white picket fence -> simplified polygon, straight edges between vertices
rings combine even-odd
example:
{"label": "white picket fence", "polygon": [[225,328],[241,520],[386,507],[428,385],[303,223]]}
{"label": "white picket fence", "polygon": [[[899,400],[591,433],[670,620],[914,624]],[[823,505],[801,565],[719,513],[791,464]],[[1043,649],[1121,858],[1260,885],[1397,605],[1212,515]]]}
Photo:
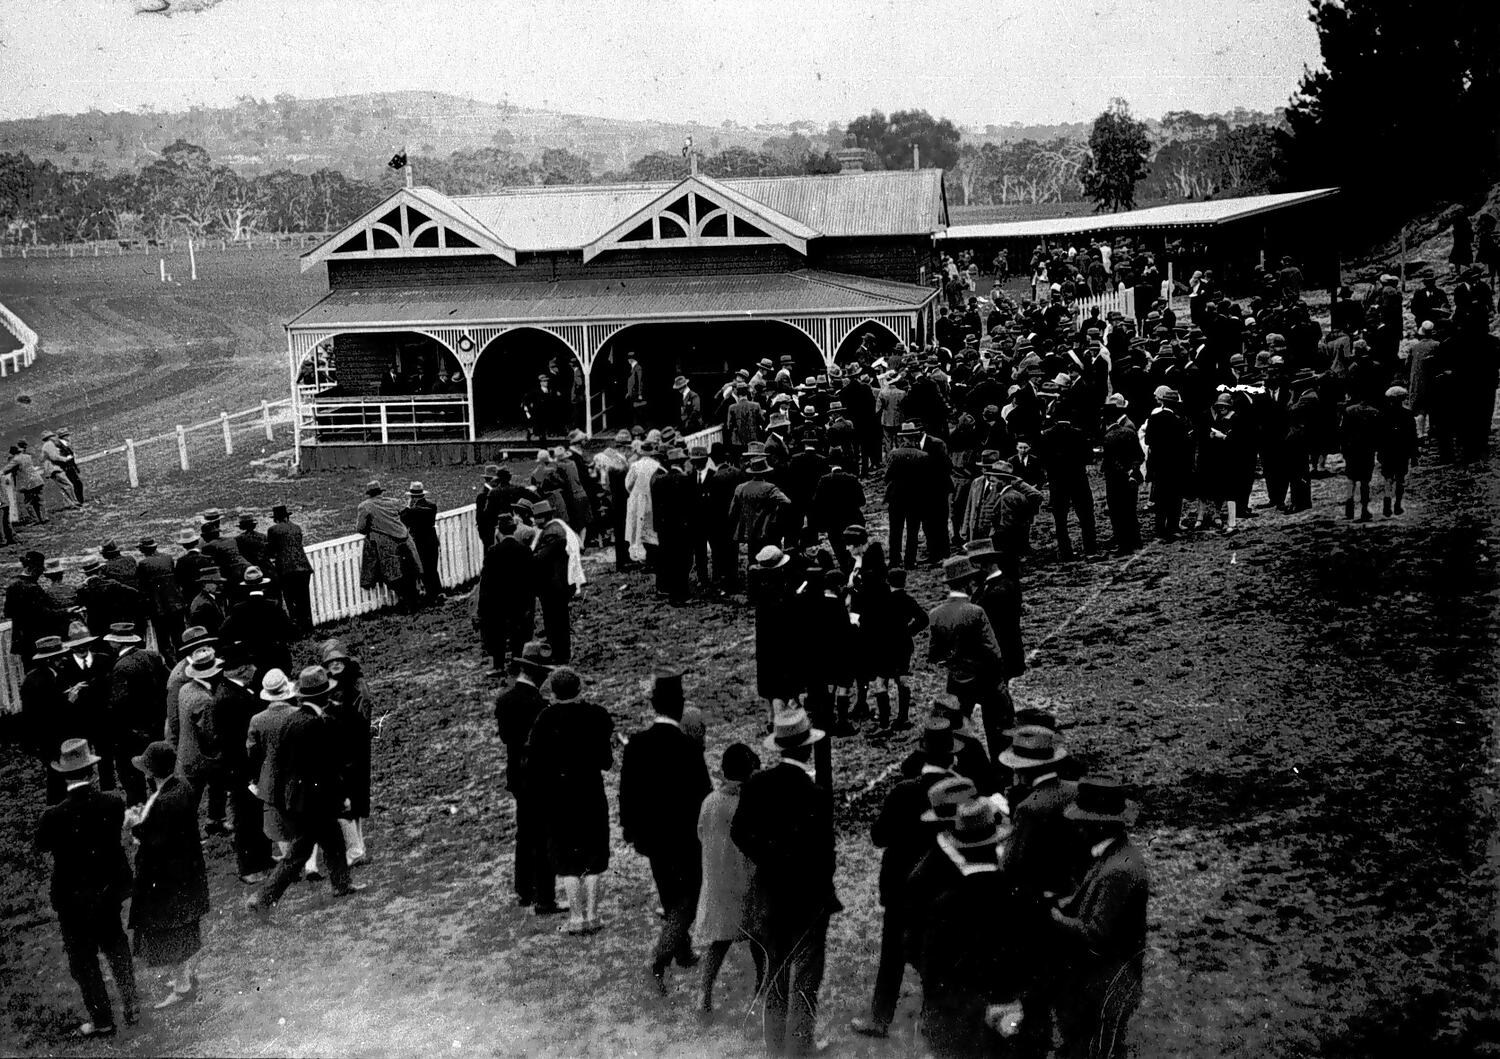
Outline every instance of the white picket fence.
{"label": "white picket fence", "polygon": [[124,453],[127,479],[131,488],[139,487],[138,451],[143,447],[169,441],[176,441],[179,470],[186,472],[190,466],[188,436],[196,432],[214,430],[220,432],[226,456],[234,453],[234,431],[258,427],[266,441],[274,441],[274,425],[290,422],[291,400],[287,398],[276,401],[262,401],[259,405],[233,413],[224,411],[216,418],[185,426],[177,425],[173,430],[139,440],[127,438],[124,443],[76,458],[81,465]]}
{"label": "white picket fence", "polygon": [[0,378],[34,364],[39,337],[36,332],[27,325],[8,308],[0,303],[0,322],[21,344],[21,348],[0,354]]}
{"label": "white picket fence", "polygon": [[1126,319],[1135,320],[1135,298],[1133,289],[1106,292],[1077,300],[1074,304],[1075,322],[1080,327],[1094,308],[1099,307],[1101,319],[1105,317],[1111,312],[1120,312]]}

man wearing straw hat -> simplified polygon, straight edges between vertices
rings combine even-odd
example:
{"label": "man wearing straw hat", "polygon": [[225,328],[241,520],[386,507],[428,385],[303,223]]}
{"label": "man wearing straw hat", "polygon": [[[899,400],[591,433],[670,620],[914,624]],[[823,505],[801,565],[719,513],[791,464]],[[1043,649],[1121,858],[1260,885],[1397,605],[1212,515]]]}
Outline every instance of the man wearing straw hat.
{"label": "man wearing straw hat", "polygon": [[101,952],[108,961],[119,992],[127,1026],[138,1019],[137,989],[129,946],[121,922],[121,905],[130,894],[132,875],[121,841],[126,806],[118,795],[99,792],[93,784],[100,758],[91,752],[87,740],[75,738],[62,743],[57,758],[49,764],[66,786],[66,797],[43,812],[34,838],[38,849],[53,856],[53,873],[50,892],[71,974],[79,986],[90,1018],[77,1031],[82,1037],[110,1037],[116,1033],[114,1014],[98,961]]}
{"label": "man wearing straw hat", "polygon": [[814,744],[827,737],[824,731],[813,728],[805,710],[796,707],[778,714],[764,746],[780,753],[780,763],[751,776],[742,787],[741,802],[731,825],[731,839],[758,869],[751,900],[762,920],[767,953],[764,1011],[764,1038],[768,1055],[810,1055],[826,1047],[815,1040],[817,997],[823,975],[829,917],[843,909],[834,889],[835,853],[831,791],[814,783],[812,759]]}

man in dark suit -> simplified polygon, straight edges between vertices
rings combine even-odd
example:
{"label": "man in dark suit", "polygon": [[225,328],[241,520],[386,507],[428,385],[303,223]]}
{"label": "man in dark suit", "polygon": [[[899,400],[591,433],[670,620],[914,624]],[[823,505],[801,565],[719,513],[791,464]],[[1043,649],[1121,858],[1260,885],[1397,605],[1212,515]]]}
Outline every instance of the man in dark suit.
{"label": "man in dark suit", "polygon": [[729,515],[735,491],[746,479],[738,458],[731,449],[719,442],[712,457],[716,464],[703,481],[700,510],[712,555],[714,579],[720,589],[726,592],[735,592],[739,587],[739,557],[734,524]]}
{"label": "man in dark suit", "polygon": [[822,1051],[825,1046],[815,1040],[817,997],[823,976],[829,918],[842,909],[833,886],[836,865],[831,792],[813,782],[812,748],[826,733],[812,727],[805,710],[796,708],[778,715],[764,745],[781,753],[781,763],[752,775],[743,785],[740,804],[731,825],[731,839],[758,870],[751,901],[764,929],[768,971],[765,986],[764,1039],[768,1054],[805,1056]]}
{"label": "man in dark suit", "polygon": [[934,826],[922,819],[929,806],[928,792],[935,783],[954,774],[950,770],[953,760],[952,730],[945,720],[929,724],[922,734],[920,773],[897,783],[886,798],[870,834],[875,845],[883,849],[878,885],[883,914],[880,950],[869,1019],[857,1017],[849,1023],[855,1033],[874,1038],[885,1038],[895,1013],[906,965],[904,945],[906,881],[925,852],[933,846]]}
{"label": "man in dark suit", "polygon": [[533,571],[536,596],[541,610],[544,636],[552,650],[554,665],[565,665],[571,660],[571,635],[569,605],[572,590],[568,580],[567,536],[559,517],[548,501],[538,501],[532,508],[534,522],[541,529],[533,551]]}
{"label": "man in dark suit", "polygon": [[56,635],[37,638],[33,646],[31,665],[20,685],[22,731],[26,749],[42,764],[46,804],[56,804],[63,799],[66,789],[62,776],[50,766],[61,744],[68,739],[86,738],[96,732],[100,720],[88,712],[92,701],[62,681],[61,667],[68,654],[63,640]]}
{"label": "man in dark suit", "polygon": [[664,597],[673,604],[687,602],[690,593],[689,576],[692,561],[691,546],[691,525],[696,487],[685,471],[686,452],[679,448],[671,448],[663,459],[668,472],[655,476],[650,485],[650,491],[655,532],[658,538],[656,569],[656,589],[658,597]]}
{"label": "man in dark suit", "polygon": [[1039,441],[1040,454],[1046,469],[1050,503],[1057,539],[1058,560],[1071,561],[1074,555],[1068,528],[1068,513],[1071,508],[1079,521],[1084,555],[1092,555],[1096,550],[1094,506],[1088,479],[1088,465],[1092,455],[1092,448],[1085,433],[1073,424],[1066,411],[1060,407],[1055,410]]}
{"label": "man in dark suit", "polygon": [[923,517],[924,505],[931,502],[930,495],[933,491],[928,480],[930,469],[927,455],[916,445],[922,434],[914,423],[903,423],[898,433],[896,446],[886,458],[885,478],[889,525],[889,562],[893,565],[913,566],[916,562],[918,533]]}
{"label": "man in dark suit", "polygon": [[94,786],[95,767],[102,759],[90,752],[86,739],[69,739],[51,766],[66,783],[66,797],[43,812],[35,835],[36,847],[54,858],[50,897],[57,916],[70,971],[80,988],[90,1018],[78,1031],[85,1037],[107,1037],[116,1034],[114,1014],[97,957],[104,953],[120,993],[125,1023],[134,1024],[138,1017],[137,989],[129,946],[121,922],[121,905],[130,894],[132,874],[120,839],[125,820],[125,803],[118,795],[99,792]]}
{"label": "man in dark suit", "polygon": [[109,678],[114,661],[112,653],[98,648],[99,637],[92,635],[81,622],[75,621],[69,626],[68,639],[63,642],[69,652],[58,661],[56,668],[64,695],[72,699],[79,718],[86,724],[83,730],[62,733],[64,738],[85,737],[102,758],[98,772],[101,789],[114,790],[117,785],[114,761],[114,732],[108,713]]}
{"label": "man in dark suit", "polygon": [[1004,685],[1005,662],[992,626],[984,610],[970,598],[969,589],[978,580],[979,572],[967,556],[956,556],[944,562],[944,579],[950,587],[948,598],[929,611],[930,635],[929,660],[947,668],[947,692],[957,698],[962,713],[967,717],[976,705],[981,706],[991,761],[1000,752],[1003,740],[1000,734],[1013,723],[1013,707]]}
{"label": "man in dark suit", "polygon": [[345,801],[335,763],[339,759],[321,712],[334,686],[323,666],[309,666],[300,673],[295,693],[300,706],[286,718],[274,743],[262,743],[253,724],[247,739],[250,772],[270,780],[271,790],[258,789],[258,797],[275,809],[291,846],[267,882],[246,900],[246,908],[265,918],[288,887],[300,878],[314,847],[322,847],[334,896],[345,896],[364,890],[364,884],[351,883],[344,839],[337,819]]}
{"label": "man in dark suit", "polygon": [[950,551],[950,503],[954,489],[952,476],[953,470],[947,443],[934,432],[942,427],[925,420],[917,446],[927,456],[923,473],[928,494],[923,505],[922,520],[927,543],[927,563],[936,566],[948,558]]}
{"label": "man in dark suit", "polygon": [[208,567],[200,573],[196,593],[189,606],[187,618],[188,624],[206,629],[210,635],[218,635],[225,620],[224,578],[216,567]]}
{"label": "man in dark suit", "polygon": [[288,506],[279,504],[272,508],[273,524],[267,529],[266,565],[280,593],[283,605],[295,631],[301,636],[311,634],[313,627],[310,593],[312,568],[305,551],[302,528],[290,519]]}
{"label": "man in dark suit", "polygon": [[499,515],[494,524],[496,542],[486,551],[480,576],[477,618],[481,640],[494,665],[491,676],[502,676],[515,672],[523,656],[523,647],[533,636],[535,625],[535,576],[532,568],[534,559],[531,549],[515,537],[516,521],[509,512]]}
{"label": "man in dark suit", "polygon": [[623,839],[649,860],[665,917],[652,957],[651,971],[659,992],[666,993],[665,972],[671,961],[686,969],[699,962],[691,943],[691,930],[702,882],[702,849],[697,833],[699,808],[712,788],[701,746],[681,730],[685,702],[680,671],[656,673],[651,698],[655,716],[652,725],[628,739],[622,758],[619,805]]}
{"label": "man in dark suit", "polygon": [[20,576],[7,587],[3,615],[13,623],[11,652],[20,656],[23,662],[29,661],[34,643],[44,637],[63,634],[68,623],[67,614],[55,603],[40,582],[47,562],[42,552],[28,551],[22,555]]}
{"label": "man in dark suit", "polygon": [[179,595],[186,606],[191,603],[199,592],[199,579],[203,571],[217,567],[213,560],[202,553],[200,536],[194,531],[187,528],[179,533],[176,543],[185,550],[173,563],[173,576],[177,586]]}
{"label": "man in dark suit", "polygon": [[1122,556],[1141,548],[1141,539],[1138,510],[1138,494],[1143,475],[1144,452],[1141,446],[1137,428],[1126,412],[1128,402],[1123,395],[1116,393],[1106,398],[1106,407],[1112,409],[1117,418],[1105,428],[1102,441],[1103,456],[1102,465],[1107,507],[1112,529],[1112,544],[1116,555]]}
{"label": "man in dark suit", "polygon": [[77,603],[86,610],[88,627],[97,636],[101,636],[116,622],[140,623],[143,619],[145,610],[141,596],[137,590],[110,577],[105,570],[106,565],[102,557],[91,557],[82,566],[86,579],[77,592]]}
{"label": "man in dark suit", "polygon": [[1064,815],[1081,826],[1092,863],[1074,895],[1060,908],[1051,913],[1066,969],[1053,1003],[1063,1043],[1062,1055],[1108,1058],[1125,1054],[1126,1024],[1141,1000],[1147,913],[1150,885],[1144,857],[1128,838],[1127,825],[1134,811],[1117,780],[1087,777],[1079,782],[1076,801],[1065,809]]}
{"label": "man in dark suit", "polygon": [[406,525],[421,566],[421,574],[424,594],[428,603],[436,602],[441,595],[442,588],[439,570],[440,545],[436,529],[437,505],[429,499],[422,482],[412,481],[408,490],[408,504],[400,513],[401,521]]}
{"label": "man in dark suit", "polygon": [[200,528],[203,554],[213,561],[227,584],[236,585],[240,583],[244,570],[249,564],[240,552],[236,539],[223,537],[217,513],[211,518],[206,517]]}
{"label": "man in dark suit", "polygon": [[1087,850],[1078,825],[1065,817],[1064,811],[1077,800],[1077,783],[1062,778],[1058,769],[1067,756],[1054,731],[1040,725],[1023,725],[1014,730],[1011,744],[1000,756],[999,763],[1012,771],[1016,782],[1011,792],[1013,834],[1007,849],[1005,866],[1017,885],[1026,887],[1049,899],[1072,893],[1086,868]]}
{"label": "man in dark suit", "polygon": [[145,614],[155,632],[158,652],[168,665],[176,662],[176,646],[182,634],[185,603],[174,576],[174,563],[170,558],[159,553],[154,538],[146,537],[141,539],[138,546],[141,558],[137,565],[137,579]]}
{"label": "man in dark suit", "polygon": [[105,700],[116,772],[129,805],[144,804],[147,794],[143,774],[131,764],[131,759],[160,737],[165,725],[165,692],[167,669],[159,653],[145,648],[135,626],[128,623],[116,623],[102,640],[116,649],[115,659],[107,674]]}
{"label": "man in dark suit", "polygon": [[712,474],[708,467],[709,452],[706,447],[695,445],[688,449],[689,466],[685,470],[690,483],[686,491],[689,504],[689,548],[699,587],[706,591],[714,589],[709,563],[709,534],[722,514],[710,510],[708,482]]}
{"label": "man in dark suit", "polygon": [[269,580],[258,566],[250,566],[245,569],[243,589],[246,595],[231,607],[219,631],[219,639],[226,644],[241,644],[261,674],[274,668],[286,671],[292,667],[290,644],[297,639],[296,632],[282,607],[267,595]]}
{"label": "man in dark suit", "polygon": [[241,556],[248,565],[260,567],[264,565],[268,545],[267,536],[257,529],[257,519],[252,515],[246,514],[239,517],[238,524],[240,531],[234,539]]}
{"label": "man in dark suit", "polygon": [[258,776],[251,768],[247,750],[249,726],[263,704],[253,689],[257,669],[252,657],[241,648],[231,648],[227,651],[223,679],[214,684],[209,708],[212,729],[221,750],[220,767],[224,780],[229,811],[233,822],[233,842],[240,881],[248,886],[263,881],[273,866],[270,841],[265,835],[261,803],[248,789]]}
{"label": "man in dark suit", "polygon": [[[482,548],[486,550],[495,542],[495,523],[502,510],[498,505],[492,506],[491,501],[495,496],[496,478],[501,469],[498,465],[492,463],[485,466],[482,486],[476,491],[474,499],[476,526]],[[508,504],[503,510],[509,512]]]}
{"label": "man in dark suit", "polygon": [[516,831],[514,841],[514,889],[520,905],[532,907],[534,915],[543,916],[558,914],[568,910],[556,902],[556,879],[547,853],[545,807],[539,793],[528,786],[526,773],[528,740],[536,718],[548,704],[538,689],[555,666],[550,664],[551,652],[546,642],[531,640],[517,654],[517,674],[515,682],[497,697],[494,711],[499,735],[506,748],[506,785],[515,802]]}

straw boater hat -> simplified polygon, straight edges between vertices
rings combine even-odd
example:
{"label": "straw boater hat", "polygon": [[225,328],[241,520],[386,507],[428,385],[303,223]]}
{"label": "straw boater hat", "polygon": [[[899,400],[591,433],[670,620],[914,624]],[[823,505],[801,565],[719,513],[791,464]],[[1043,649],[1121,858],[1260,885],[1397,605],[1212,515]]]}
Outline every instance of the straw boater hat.
{"label": "straw boater hat", "polygon": [[1125,798],[1123,788],[1117,779],[1096,776],[1079,780],[1076,801],[1065,808],[1064,814],[1067,819],[1077,821],[1131,823],[1136,815],[1137,805]]}
{"label": "straw boater hat", "polygon": [[943,565],[943,580],[950,585],[961,584],[973,578],[979,572],[969,557],[965,556],[954,556],[944,560]]}
{"label": "straw boater hat", "polygon": [[790,561],[790,557],[779,548],[773,545],[767,545],[756,554],[755,559],[758,569],[774,569],[784,566]]}
{"label": "straw boater hat", "polygon": [[269,702],[277,702],[290,701],[296,697],[296,687],[281,669],[274,668],[267,671],[262,680],[262,688],[258,695],[261,700]]}
{"label": "straw boater hat", "polygon": [[757,363],[757,367],[767,371],[775,371],[775,364],[767,357],[760,359]]}
{"label": "straw boater hat", "polygon": [[412,496],[426,496],[426,491],[422,482],[418,481],[412,481],[409,485],[407,492]]}
{"label": "straw boater hat", "polygon": [[1024,769],[1055,764],[1067,757],[1067,751],[1058,744],[1056,732],[1050,728],[1034,725],[1022,725],[1014,730],[1011,745],[998,756],[999,763],[1010,769]]}
{"label": "straw boater hat", "polygon": [[974,800],[958,807],[949,841],[955,849],[978,849],[995,845],[1009,834],[1009,828],[1002,828],[997,819],[997,811],[994,803],[988,798]]}
{"label": "straw boater hat", "polygon": [[76,738],[64,741],[61,745],[58,759],[51,762],[50,767],[59,773],[70,773],[84,770],[100,762],[101,758],[92,753],[87,739]]}
{"label": "straw boater hat", "polygon": [[198,532],[192,529],[186,528],[178,532],[174,542],[180,546],[186,548],[194,547],[200,543],[200,536]]}
{"label": "straw boater hat", "polygon": [[216,655],[211,655],[205,659],[198,661],[190,660],[185,672],[190,679],[206,680],[222,673],[223,665]]}
{"label": "straw boater hat", "polygon": [[631,432],[627,429],[621,429],[614,435],[614,443],[617,445],[629,445],[631,441]]}
{"label": "straw boater hat", "polygon": [[533,640],[525,642],[518,660],[520,665],[538,675],[543,675],[553,670],[552,657],[552,648],[546,641]]}
{"label": "straw boater hat", "polygon": [[822,730],[812,727],[805,709],[798,706],[776,714],[773,724],[773,732],[763,740],[763,745],[769,749],[786,750],[813,744],[826,737],[826,733]]}
{"label": "straw boater hat", "polygon": [[127,622],[111,623],[109,633],[103,637],[104,642],[119,644],[138,644],[143,642],[141,636],[137,634],[135,624]]}
{"label": "straw boater hat", "polygon": [[951,823],[956,816],[959,806],[969,803],[977,797],[977,788],[973,780],[962,776],[950,776],[939,780],[928,789],[929,810],[923,812],[920,818],[925,823]]}
{"label": "straw boater hat", "polygon": [[92,635],[87,627],[83,622],[75,620],[68,625],[67,636],[63,646],[70,650],[75,647],[82,646],[95,641],[99,638]]}
{"label": "straw boater hat", "polygon": [[248,566],[242,574],[242,581],[245,588],[256,589],[263,588],[270,580],[258,566]]}
{"label": "straw boater hat", "polygon": [[101,556],[106,559],[111,559],[117,557],[121,554],[121,549],[117,541],[110,540],[103,543],[100,550]]}
{"label": "straw boater hat", "polygon": [[34,652],[32,658],[33,662],[61,656],[67,653],[67,649],[64,645],[62,638],[58,636],[48,636],[37,639],[34,643]]}

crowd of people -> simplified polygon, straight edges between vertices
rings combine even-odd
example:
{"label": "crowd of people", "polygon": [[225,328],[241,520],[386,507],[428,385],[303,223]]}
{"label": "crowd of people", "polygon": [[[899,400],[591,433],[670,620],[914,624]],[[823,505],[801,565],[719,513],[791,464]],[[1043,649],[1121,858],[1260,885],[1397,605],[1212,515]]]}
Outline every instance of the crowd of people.
{"label": "crowd of people", "polygon": [[[1120,780],[1078,768],[1052,715],[1015,706],[1009,684],[1026,670],[1023,587],[1044,556],[1032,548],[1032,520],[1049,507],[1058,562],[1101,553],[1090,470],[1098,462],[1114,553],[1131,554],[1147,540],[1139,492],[1149,482],[1151,537],[1242,529],[1256,479],[1264,477],[1269,508],[1304,510],[1331,453],[1342,455],[1345,518],[1369,520],[1373,469],[1382,471],[1384,515],[1400,516],[1412,460],[1470,458],[1486,451],[1499,358],[1488,326],[1494,295],[1470,272],[1449,292],[1428,281],[1408,305],[1390,276],[1360,300],[1340,290],[1326,330],[1315,321],[1289,261],[1243,307],[1222,296],[1210,272],[1193,277],[1189,323],[1163,299],[1139,303],[1140,319],[1076,313],[1060,277],[1041,299],[944,309],[928,346],[883,349],[867,338],[849,364],[797,379],[791,358],[763,358],[709,394],[682,380],[679,422],[634,424],[596,451],[580,430],[538,456],[527,482],[492,463],[474,500],[485,559],[470,614],[500,690],[494,711],[516,814],[513,884],[517,902],[579,937],[602,930],[601,893],[613,846],[604,776],[620,760],[620,836],[649,862],[662,920],[647,966],[652,989],[669,994],[672,968],[698,967],[697,1006],[711,1020],[715,982],[736,941],[750,950],[768,1054],[814,1054],[829,919],[840,911],[834,826],[835,743],[858,738],[890,757],[895,777],[873,827],[882,927],[869,1011],[849,1023],[854,1034],[887,1036],[908,965],[920,979],[922,1041],[935,1056],[1119,1055],[1142,990],[1149,870],[1128,832],[1135,811]],[[312,630],[302,534],[282,507],[264,537],[251,517],[228,539],[211,511],[168,560],[144,539],[139,562],[106,544],[75,591],[34,551],[5,599],[28,670],[21,699],[30,748],[45,768],[49,804],[37,841],[55,855],[54,902],[95,1035],[115,1030],[96,955],[107,955],[130,1020],[137,1014],[119,908],[130,890],[138,956],[167,970],[166,1006],[191,993],[206,893],[197,819],[205,790],[210,832],[230,831],[250,910],[264,917],[296,878],[317,869],[348,894],[370,804],[369,715],[357,661],[336,641],[293,678],[290,646]],[[620,573],[650,574],[662,605],[741,597],[754,613],[755,679],[765,724],[721,752],[716,788],[706,758],[705,719],[672,669],[654,676],[651,725],[623,739],[608,708],[587,698],[570,613],[586,586],[584,555],[597,546]],[[372,481],[358,514],[366,585],[388,583],[406,608],[439,595],[436,508],[413,482],[404,505]],[[923,662],[943,674],[944,694],[918,717],[910,677]],[[906,579],[919,563],[940,569],[944,598],[918,601]],[[127,822],[140,844],[133,884],[118,833]],[[688,430],[703,422],[718,428],[710,445]],[[886,512],[883,533],[869,493],[879,489]],[[1131,269],[1128,250],[1114,249],[1112,270]]]}

